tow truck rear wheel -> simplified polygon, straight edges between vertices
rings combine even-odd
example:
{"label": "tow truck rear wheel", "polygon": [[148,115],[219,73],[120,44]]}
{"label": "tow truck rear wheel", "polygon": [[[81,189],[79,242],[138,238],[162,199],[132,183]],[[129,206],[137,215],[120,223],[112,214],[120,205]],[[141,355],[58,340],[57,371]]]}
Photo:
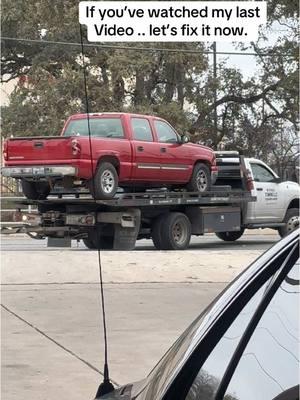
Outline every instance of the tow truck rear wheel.
{"label": "tow truck rear wheel", "polygon": [[206,164],[202,163],[197,163],[194,167],[192,176],[189,183],[187,184],[186,188],[190,191],[195,192],[199,192],[201,193],[209,191],[211,188],[211,176],[209,168]]}
{"label": "tow truck rear wheel", "polygon": [[88,237],[83,239],[83,242],[88,249],[93,249],[93,250],[97,249],[104,250],[111,250],[113,249],[114,241],[114,237],[112,236],[105,236],[101,234],[96,234],[98,233],[94,230],[90,232],[89,231]]}
{"label": "tow truck rear wheel", "polygon": [[285,224],[284,226],[279,228],[278,230],[279,234],[281,237],[285,237],[287,235],[299,226],[299,220],[300,222],[299,213],[299,209],[297,208],[292,208],[287,210],[286,215],[284,220]]}
{"label": "tow truck rear wheel", "polygon": [[102,200],[112,199],[115,195],[117,191],[118,187],[118,176],[117,172],[115,168],[111,163],[107,162],[101,162],[98,167],[94,179],[94,183],[91,179],[90,185],[90,189],[92,196],[96,199]]}
{"label": "tow truck rear wheel", "polygon": [[191,224],[189,220],[185,214],[176,212],[172,212],[164,215],[157,221],[157,225],[153,227],[152,233],[156,232],[153,238],[154,245],[161,250],[182,250],[186,249],[189,245],[191,236]]}
{"label": "tow truck rear wheel", "polygon": [[50,192],[50,186],[48,182],[39,182],[29,181],[25,179],[22,179],[21,182],[22,190],[25,197],[32,200],[42,200],[47,198]]}
{"label": "tow truck rear wheel", "polygon": [[[101,250],[113,250],[113,238],[111,237],[103,237],[102,236],[101,241],[99,248]],[[93,250],[98,249],[96,242],[87,238],[86,238],[82,240],[84,241],[83,242],[88,249],[92,249]]]}
{"label": "tow truck rear wheel", "polygon": [[84,238],[83,241],[84,245],[89,249],[94,250],[92,249],[96,249],[95,243],[91,240],[88,238]]}
{"label": "tow truck rear wheel", "polygon": [[162,223],[164,223],[165,216],[163,215],[162,215],[157,218],[154,221],[151,228],[151,237],[154,245],[157,250],[162,250],[162,238],[161,231]]}
{"label": "tow truck rear wheel", "polygon": [[225,232],[219,232],[215,233],[217,237],[224,241],[225,241],[229,242],[238,240],[243,234],[244,233],[244,229],[243,228],[239,231]]}

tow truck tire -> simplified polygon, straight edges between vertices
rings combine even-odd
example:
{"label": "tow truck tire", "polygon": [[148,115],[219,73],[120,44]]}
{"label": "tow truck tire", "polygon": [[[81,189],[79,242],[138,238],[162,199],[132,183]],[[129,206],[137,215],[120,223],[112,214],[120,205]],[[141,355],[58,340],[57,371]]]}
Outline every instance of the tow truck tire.
{"label": "tow truck tire", "polygon": [[93,197],[98,200],[103,200],[112,199],[115,195],[117,191],[118,187],[118,176],[117,172],[115,168],[110,162],[104,162],[99,164],[98,168],[94,177],[94,184],[92,180],[90,183],[90,190]]}
{"label": "tow truck tire", "polygon": [[176,212],[171,212],[164,217],[161,222],[160,230],[161,238],[160,238],[162,250],[182,250],[186,249],[189,245],[191,236],[191,224],[189,220],[185,214]]}
{"label": "tow truck tire", "polygon": [[91,240],[87,238],[85,238],[84,240],[83,238],[83,242],[84,244],[87,248],[93,250],[91,249],[96,249],[95,243]]}
{"label": "tow truck tire", "polygon": [[114,245],[114,236],[105,236],[100,233],[99,232],[98,234],[96,230],[92,230],[88,233],[88,237],[83,239],[83,242],[87,248],[92,249],[108,250],[112,250]]}
{"label": "tow truck tire", "polygon": [[25,179],[22,179],[21,182],[22,190],[25,197],[32,200],[43,200],[47,198],[50,192],[50,185],[46,182],[39,182],[29,181]]}
{"label": "tow truck tire", "polygon": [[217,237],[224,241],[229,242],[235,241],[239,239],[243,234],[244,233],[244,229],[239,230],[241,231],[223,232],[219,232],[215,233]]}
{"label": "tow truck tire", "polygon": [[209,167],[206,164],[202,163],[197,163],[194,167],[191,179],[190,180],[186,187],[188,191],[197,192],[203,193],[209,191],[211,188],[211,175]]}
{"label": "tow truck tire", "polygon": [[278,232],[281,237],[282,238],[289,234],[291,232],[298,227],[299,227],[299,219],[300,221],[299,214],[299,209],[297,208],[292,208],[287,210],[286,215],[284,221],[285,225],[282,227],[278,228]]}
{"label": "tow truck tire", "polygon": [[154,221],[151,228],[151,237],[154,245],[157,250],[161,250],[162,248],[162,241],[161,230],[162,224],[164,221],[165,216],[163,215],[162,215],[157,218]]}
{"label": "tow truck tire", "polygon": [[[102,250],[113,250],[114,242],[114,237],[112,236],[101,236],[100,241],[99,249],[100,248]],[[98,248],[98,246],[95,247]]]}

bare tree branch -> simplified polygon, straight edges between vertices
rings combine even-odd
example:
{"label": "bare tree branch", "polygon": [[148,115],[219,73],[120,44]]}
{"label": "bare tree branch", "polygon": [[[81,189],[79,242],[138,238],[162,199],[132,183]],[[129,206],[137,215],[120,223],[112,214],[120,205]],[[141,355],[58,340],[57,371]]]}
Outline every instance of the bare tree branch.
{"label": "bare tree branch", "polygon": [[233,102],[241,104],[251,104],[256,102],[261,99],[266,97],[267,94],[271,91],[275,91],[282,83],[284,79],[279,79],[276,83],[272,84],[265,88],[262,92],[258,94],[254,94],[246,97],[234,95],[226,95],[221,98],[206,108],[205,112],[199,115],[196,121],[192,126],[192,132],[200,128],[203,123],[205,119],[214,109],[214,108],[219,106],[225,103]]}

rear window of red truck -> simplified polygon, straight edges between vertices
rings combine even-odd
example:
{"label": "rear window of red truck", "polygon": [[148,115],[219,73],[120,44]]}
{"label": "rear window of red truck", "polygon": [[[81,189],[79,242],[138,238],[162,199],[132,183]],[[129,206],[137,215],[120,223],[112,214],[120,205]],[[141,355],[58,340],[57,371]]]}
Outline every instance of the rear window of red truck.
{"label": "rear window of red truck", "polygon": [[[92,137],[115,138],[124,138],[124,133],[121,121],[119,118],[90,118],[89,121],[91,135]],[[89,136],[88,119],[74,119],[69,122],[62,136]]]}

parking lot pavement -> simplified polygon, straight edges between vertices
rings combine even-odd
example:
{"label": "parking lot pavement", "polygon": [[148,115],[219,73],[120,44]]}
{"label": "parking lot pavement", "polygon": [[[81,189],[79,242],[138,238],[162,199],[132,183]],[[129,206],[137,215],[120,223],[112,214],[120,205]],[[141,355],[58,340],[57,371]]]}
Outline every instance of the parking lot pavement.
{"label": "parking lot pavement", "polygon": [[[44,245],[25,238],[6,238],[2,243],[2,398],[6,400],[33,399],[92,399],[100,380],[103,362],[103,343],[96,252],[86,250],[82,247],[69,249],[47,249]],[[139,252],[102,252],[109,344],[110,370],[112,379],[120,384],[139,379],[145,376],[171,344],[193,319],[222,289],[237,274],[278,239],[277,235],[272,235],[247,236],[238,244],[227,246],[212,237],[205,240],[206,245],[194,243],[190,250],[182,252],[153,251],[148,242],[141,243]]]}
{"label": "parking lot pavement", "polygon": [[[101,370],[103,366],[103,339],[101,327],[98,286],[82,284],[72,285],[64,285],[12,286],[3,291],[2,302],[7,309],[2,310],[3,376],[3,399],[15,400],[20,399],[21,392],[27,399],[91,399],[101,379],[100,375],[94,372],[84,361],[89,363]],[[223,288],[223,284],[142,284],[122,285],[109,285],[105,287],[111,378],[118,383],[125,383],[143,378],[150,370],[180,333],[212,298]]]}

